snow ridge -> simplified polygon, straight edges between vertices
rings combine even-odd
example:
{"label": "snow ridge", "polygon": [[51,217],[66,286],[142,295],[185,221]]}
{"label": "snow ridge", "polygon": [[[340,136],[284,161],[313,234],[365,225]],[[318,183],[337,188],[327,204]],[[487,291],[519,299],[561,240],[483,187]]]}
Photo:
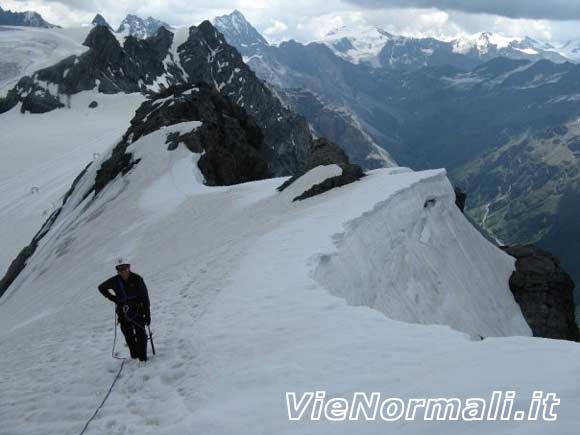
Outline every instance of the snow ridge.
{"label": "snow ridge", "polygon": [[514,259],[488,243],[465,219],[455,204],[455,194],[443,171],[433,171],[434,175],[407,186],[348,224],[345,231],[334,236],[337,252],[322,255],[314,276],[333,293],[344,298],[352,305],[366,305],[378,310],[393,319],[416,323],[447,325],[475,336],[527,335],[532,334],[507,284],[514,269]]}

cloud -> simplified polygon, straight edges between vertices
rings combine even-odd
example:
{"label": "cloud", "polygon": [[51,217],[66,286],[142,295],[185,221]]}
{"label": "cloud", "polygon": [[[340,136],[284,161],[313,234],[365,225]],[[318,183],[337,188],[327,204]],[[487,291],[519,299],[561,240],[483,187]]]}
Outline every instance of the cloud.
{"label": "cloud", "polygon": [[268,36],[278,35],[288,30],[288,26],[284,23],[280,21],[276,20],[274,20],[270,26],[263,30],[263,33]]}
{"label": "cloud", "polygon": [[[555,43],[580,39],[580,22],[525,18],[510,18],[507,9],[512,8],[512,15],[529,15],[538,11],[537,5],[550,4],[545,9],[562,12],[558,5],[580,5],[580,0],[543,0],[543,4],[535,0],[326,0],[197,0],[193,3],[189,0],[0,0],[2,7],[20,11],[28,9],[40,12],[48,21],[65,26],[78,26],[89,23],[97,12],[103,14],[112,26],[116,27],[128,12],[145,17],[150,15],[176,26],[190,26],[239,9],[254,26],[272,42],[293,38],[304,43],[321,38],[330,31],[342,26],[364,30],[365,26],[371,25],[382,28],[392,33],[408,36],[430,36],[447,39],[483,31],[493,31],[509,36],[529,36]],[[486,13],[470,13],[484,8]],[[576,16],[572,13],[566,19]],[[423,7],[410,7],[417,4]]]}
{"label": "cloud", "polygon": [[580,0],[345,0],[349,3],[366,8],[375,9],[404,8],[408,7],[415,8],[433,8],[447,11],[451,10],[472,13],[497,15],[512,18],[542,19],[563,21],[580,19]]}

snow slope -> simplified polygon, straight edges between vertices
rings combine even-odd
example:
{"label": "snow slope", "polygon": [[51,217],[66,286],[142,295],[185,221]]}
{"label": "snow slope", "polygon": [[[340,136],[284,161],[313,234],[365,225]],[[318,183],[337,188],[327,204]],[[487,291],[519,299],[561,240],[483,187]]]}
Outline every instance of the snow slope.
{"label": "snow slope", "polygon": [[517,305],[511,300],[508,279],[514,269],[515,259],[506,255],[501,255],[493,245],[483,241],[481,236],[454,206],[455,196],[441,171],[439,177],[443,180],[436,182],[436,176],[415,183],[412,189],[407,189],[379,203],[369,212],[349,223],[347,232],[337,240],[338,252],[321,258],[321,262],[315,272],[315,277],[335,294],[345,298],[350,304],[371,306],[394,319],[418,323],[445,324],[474,335],[491,336],[530,334]]}
{"label": "snow slope", "polygon": [[[21,114],[18,107],[0,116],[0,238],[3,248],[0,252],[0,268],[2,275],[21,249],[27,245],[51,212],[60,205],[61,199],[78,173],[97,155],[106,151],[109,146],[124,133],[137,108],[144,99],[141,94],[121,95],[106,95],[93,92],[85,92],[71,96],[70,107],[43,114]],[[88,106],[91,101],[97,101],[99,106],[91,110]]]}
{"label": "snow slope", "polygon": [[48,29],[28,27],[22,27],[0,26],[0,96],[4,96],[9,89],[24,75],[28,75],[42,68],[48,67],[69,56],[81,54],[89,49],[82,44],[91,27],[84,27],[61,29]]}
{"label": "snow slope", "polygon": [[[436,279],[452,274],[446,281],[464,306],[433,300],[433,315],[424,312],[427,302],[418,303],[413,323],[441,322],[472,332],[523,335],[530,334],[506,285],[513,261],[491,246],[468,225],[453,203],[451,186],[442,170],[411,172],[400,168],[377,170],[357,182],[304,201],[291,202],[305,187],[301,181],[280,193],[275,190],[285,179],[275,179],[215,189],[203,185],[196,164],[199,157],[181,146],[169,153],[164,142],[168,132],[191,130],[199,125],[188,123],[152,133],[129,146],[142,161],[125,177],[119,177],[93,200],[83,198],[105,153],[90,167],[51,230],[27,266],[0,301],[1,434],[77,434],[105,394],[120,364],[109,355],[112,344],[112,305],[96,292],[96,285],[112,274],[113,259],[120,254],[131,257],[134,270],[144,277],[150,289],[157,354],[144,368],[128,361],[112,393],[87,434],[299,434],[433,433],[433,422],[366,423],[288,422],[284,392],[322,389],[343,397],[357,391],[381,391],[390,396],[488,396],[495,389],[517,388],[522,406],[533,389],[557,392],[562,400],[557,423],[436,423],[441,433],[575,434],[580,420],[577,411],[580,387],[571,381],[576,376],[580,354],[577,344],[524,337],[476,339],[448,327],[401,322],[359,300],[360,289],[381,282],[381,268],[368,268],[368,262],[393,260],[383,256],[390,248],[406,254],[411,267],[423,266],[432,284],[428,289],[426,277],[416,277],[416,293],[440,289]],[[330,259],[361,264],[360,280],[351,266],[342,273],[349,285],[338,286],[320,273]],[[394,278],[383,289],[397,305],[404,305],[404,283]],[[473,290],[457,284],[464,274],[481,280]],[[324,173],[336,173],[331,165],[304,176],[315,182]],[[460,322],[463,308],[475,315],[473,325]],[[457,264],[440,261],[441,250],[451,251]],[[365,250],[355,239],[375,237]],[[486,292],[474,299],[467,296],[473,291]],[[485,275],[494,266],[497,276]],[[398,236],[404,244],[395,246]]]}

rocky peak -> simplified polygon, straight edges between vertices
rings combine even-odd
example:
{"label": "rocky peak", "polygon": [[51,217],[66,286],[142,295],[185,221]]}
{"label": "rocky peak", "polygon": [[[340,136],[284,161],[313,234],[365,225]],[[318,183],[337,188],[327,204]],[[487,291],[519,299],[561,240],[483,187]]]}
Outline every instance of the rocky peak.
{"label": "rocky peak", "polygon": [[105,53],[113,51],[121,51],[121,46],[116,37],[112,34],[110,29],[105,26],[98,25],[98,26],[93,27],[82,44],[100,53]]}
{"label": "rocky peak", "polygon": [[229,44],[239,48],[244,52],[244,49],[251,47],[255,49],[258,46],[267,46],[268,44],[267,40],[248,22],[242,13],[235,9],[231,14],[218,17],[214,20],[215,27],[224,35]]}
{"label": "rocky peak", "polygon": [[106,20],[101,14],[97,14],[92,21],[91,24],[95,26],[104,26],[111,30],[112,30],[112,28]]}
{"label": "rocky peak", "polygon": [[271,172],[279,176],[293,174],[308,155],[312,139],[307,121],[283,106],[280,101],[244,62],[240,53],[225,41],[224,36],[208,21],[204,21],[198,26],[191,26],[187,41],[178,48],[181,65],[191,81],[203,81],[212,85],[219,91],[247,110],[249,114],[253,115],[264,134]]}
{"label": "rocky peak", "polygon": [[126,38],[123,48],[129,53],[138,56],[137,52],[140,48],[143,52],[140,56],[144,57],[148,56],[160,60],[164,59],[173,43],[174,34],[163,27],[160,27],[156,34],[146,39],[142,39],[132,36]]}
{"label": "rocky peak", "polygon": [[133,36],[137,38],[144,39],[156,34],[161,27],[165,27],[167,29],[171,29],[171,26],[164,22],[151,17],[143,19],[133,14],[128,14],[124,20],[121,23],[116,33],[123,33],[129,36]]}

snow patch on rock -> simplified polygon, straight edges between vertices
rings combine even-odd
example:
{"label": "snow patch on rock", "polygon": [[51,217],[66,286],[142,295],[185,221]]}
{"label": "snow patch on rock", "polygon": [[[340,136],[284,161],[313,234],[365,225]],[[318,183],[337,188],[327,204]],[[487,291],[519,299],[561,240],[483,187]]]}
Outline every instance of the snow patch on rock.
{"label": "snow patch on rock", "polygon": [[289,187],[284,190],[281,194],[287,197],[290,201],[301,195],[314,186],[321,183],[325,180],[329,178],[342,175],[342,168],[336,164],[330,165],[321,165],[314,168],[295,180]]}

